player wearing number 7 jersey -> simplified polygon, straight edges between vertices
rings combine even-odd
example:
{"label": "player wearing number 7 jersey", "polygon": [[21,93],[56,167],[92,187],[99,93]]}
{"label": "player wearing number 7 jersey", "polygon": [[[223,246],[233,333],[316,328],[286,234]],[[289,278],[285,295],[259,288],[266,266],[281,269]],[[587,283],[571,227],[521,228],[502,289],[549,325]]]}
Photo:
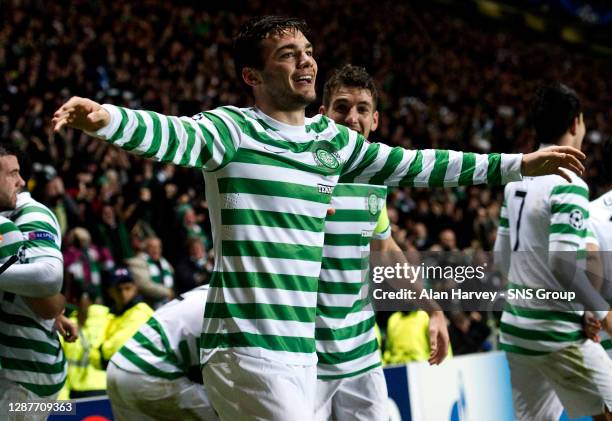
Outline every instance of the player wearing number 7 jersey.
{"label": "player wearing number 7 jersey", "polygon": [[[572,260],[577,257],[583,261],[574,260],[572,270],[585,264],[584,255],[588,216],[588,185],[572,172],[570,183],[555,175],[535,178],[527,177],[521,181],[508,184],[505,189],[504,200],[495,248],[497,258],[501,258],[502,270],[508,274],[509,283],[508,302],[501,319],[501,348],[507,352],[511,375],[514,406],[517,420],[558,420],[564,406],[572,418],[599,414],[612,408],[612,364],[601,346],[585,338],[582,325],[583,311],[576,310],[575,303],[558,303],[537,301],[528,295],[512,297],[514,292],[541,289],[560,291],[566,290],[572,275],[565,268],[563,258],[573,251]],[[573,91],[560,83],[540,88],[533,105],[533,120],[539,142],[570,145],[580,148],[585,131],[579,100]],[[604,319],[608,314],[605,302],[605,308],[597,307],[598,319]]]}
{"label": "player wearing number 7 jersey", "polygon": [[[152,112],[131,110],[80,98],[71,99],[54,114],[55,131],[67,126],[83,130],[126,150],[159,160],[204,170],[213,234],[215,265],[206,307],[201,341],[204,382],[214,407],[222,419],[242,419],[252,417],[268,419],[311,419],[316,379],[315,326],[318,280],[322,256],[324,222],[333,189],[338,181],[372,184],[431,186],[455,186],[459,184],[502,183],[520,179],[521,175],[540,175],[560,172],[560,166],[582,171],[582,166],[576,158],[584,155],[570,147],[525,155],[481,155],[451,151],[411,151],[368,142],[363,136],[324,117],[305,118],[305,107],[316,99],[315,90],[317,67],[305,22],[294,19],[268,16],[247,22],[235,41],[235,61],[237,72],[251,89],[255,98],[255,108],[222,107],[190,117],[169,117]],[[236,387],[242,392],[236,400]]]}

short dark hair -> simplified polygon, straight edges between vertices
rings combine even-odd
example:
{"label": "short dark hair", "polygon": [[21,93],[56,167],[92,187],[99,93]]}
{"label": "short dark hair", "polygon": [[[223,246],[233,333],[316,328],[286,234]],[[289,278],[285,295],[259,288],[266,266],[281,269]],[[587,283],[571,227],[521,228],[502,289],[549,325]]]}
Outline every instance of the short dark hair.
{"label": "short dark hair", "polygon": [[557,143],[560,138],[572,125],[581,112],[581,104],[578,96],[576,92],[560,82],[554,82],[542,86],[537,90],[531,108],[531,113],[530,118],[536,133],[536,139],[540,144],[545,143]]}
{"label": "short dark hair", "polygon": [[19,156],[19,149],[13,144],[9,142],[5,141],[1,141],[0,144],[0,157],[7,156]]}
{"label": "short dark hair", "polygon": [[261,70],[264,66],[261,43],[264,39],[272,35],[280,35],[290,31],[298,31],[307,36],[309,32],[308,26],[304,20],[294,18],[277,16],[254,17],[242,25],[233,41],[233,55],[235,68],[238,78],[242,81],[241,74],[243,68],[250,67]]}
{"label": "short dark hair", "polygon": [[323,105],[327,108],[329,108],[333,93],[339,88],[343,86],[360,88],[370,91],[373,101],[374,108],[376,109],[378,101],[378,91],[371,75],[366,70],[364,67],[355,66],[350,64],[347,64],[342,67],[335,70],[331,77],[325,83],[323,91]]}

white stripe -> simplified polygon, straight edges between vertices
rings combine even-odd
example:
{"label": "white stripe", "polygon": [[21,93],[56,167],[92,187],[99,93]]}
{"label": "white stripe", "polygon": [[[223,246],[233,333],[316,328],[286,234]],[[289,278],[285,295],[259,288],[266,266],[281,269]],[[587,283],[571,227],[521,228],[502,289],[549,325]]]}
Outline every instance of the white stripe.
{"label": "white stripe", "polygon": [[196,163],[201,154],[205,146],[206,140],[203,136],[201,128],[197,124],[193,119],[189,118],[185,118],[180,120],[187,123],[191,126],[195,133],[195,143],[193,149],[192,147],[191,155],[189,159],[189,166],[194,167],[196,166]]}
{"label": "white stripe", "polygon": [[287,259],[260,257],[221,256],[221,258],[215,260],[221,263],[220,271],[233,272],[257,272],[281,274],[307,276],[312,277],[317,276],[320,270],[320,262],[299,261],[291,259]]}
{"label": "white stripe", "polygon": [[149,114],[144,111],[138,110],[134,112],[141,116],[146,129],[145,134],[137,148],[141,153],[145,153],[151,147],[154,133],[153,126],[153,121]]}
{"label": "white stripe", "polygon": [[384,184],[387,186],[397,186],[401,180],[405,177],[409,169],[410,165],[416,156],[416,152],[412,150],[403,149],[402,158],[398,165],[394,169],[390,176],[386,179]]}
{"label": "white stripe", "polygon": [[518,327],[535,331],[552,332],[574,332],[582,329],[581,325],[572,322],[529,318],[515,315],[508,312],[503,312],[502,322]]}
{"label": "white stripe", "polygon": [[540,341],[523,339],[500,331],[500,343],[506,344],[513,345],[532,350],[539,351],[550,352],[559,350],[569,346],[573,344],[581,342],[581,340],[564,342]]}
{"label": "white stripe", "polygon": [[231,319],[227,318],[225,319],[211,318],[205,320],[204,325],[209,324],[207,332],[228,333],[250,333],[260,335],[312,338],[314,331],[314,323],[308,323],[293,321],[265,319],[243,319],[235,318]]}
{"label": "white stripe", "polygon": [[367,248],[362,249],[360,245],[352,246],[341,246],[325,245],[323,251],[323,257],[352,259],[367,258],[369,254]]}
{"label": "white stripe", "polygon": [[378,149],[376,158],[359,176],[355,178],[355,182],[366,182],[378,172],[383,168],[386,163],[392,149],[386,145],[380,143]]}
{"label": "white stripe", "polygon": [[334,318],[330,318],[322,316],[317,316],[316,321],[316,328],[331,328],[336,329],[356,325],[364,321],[369,319],[375,315],[371,308],[370,303],[362,310],[354,313],[350,313],[343,319]]}
{"label": "white stripe", "polygon": [[369,330],[360,335],[354,337],[341,340],[320,340],[316,341],[316,348],[317,352],[329,353],[342,352],[348,352],[376,339],[374,329],[369,329]]}
{"label": "white stripe", "polygon": [[348,270],[326,269],[321,269],[320,275],[320,279],[327,282],[347,282],[347,281],[360,279],[361,280],[365,279],[365,271],[359,270]]}
{"label": "white stripe", "polygon": [[434,168],[435,161],[435,150],[427,149],[422,151],[422,169],[420,173],[414,178],[414,185],[417,187],[427,187],[429,184],[429,180],[432,172]]}
{"label": "white stripe", "polygon": [[174,157],[170,157],[173,163],[178,164],[181,160],[185,152],[188,145],[188,135],[179,118],[177,117],[171,117],[169,122],[173,125],[178,141],[178,146],[176,149]]}
{"label": "white stripe", "polygon": [[331,365],[320,363],[317,364],[317,376],[332,375],[342,375],[357,372],[373,365],[382,363],[379,350],[378,349],[373,352],[351,361]]}
{"label": "white stripe", "polygon": [[325,227],[325,234],[362,234],[362,230],[373,230],[377,223],[377,219],[373,219],[372,221],[366,222],[356,222],[346,221],[348,222],[332,221],[326,222]]}
{"label": "white stripe", "polygon": [[168,126],[169,122],[169,118],[165,116],[158,113],[154,113],[159,120],[160,124],[161,137],[160,141],[159,149],[155,155],[155,160],[161,161],[167,150],[169,145],[169,130]]}
{"label": "white stripe", "polygon": [[445,175],[444,183],[446,187],[459,185],[458,184],[460,176],[463,158],[463,153],[451,150],[448,150],[449,154],[448,158],[449,160],[447,168]]}
{"label": "white stripe", "polygon": [[476,154],[475,165],[475,169],[473,175],[473,184],[481,184],[487,182],[488,164],[488,155],[484,154]]}
{"label": "white stripe", "polygon": [[319,293],[317,299],[317,305],[322,305],[326,306],[348,308],[346,309],[352,308],[353,304],[358,301],[362,298],[359,294],[335,294]]}
{"label": "white stripe", "polygon": [[[126,113],[128,118],[127,122],[124,128],[122,137],[115,142],[114,141],[114,145],[121,147],[125,144],[129,142],[135,131],[137,127],[137,120],[134,111],[126,109]],[[137,147],[135,151],[140,151]]]}
{"label": "white stripe", "polygon": [[[310,172],[287,168],[283,168],[279,172],[279,167],[253,163],[231,162],[227,167],[231,174],[232,178],[245,178],[259,180],[283,182],[301,185],[311,188],[316,186],[322,183],[321,176]],[[329,179],[328,183],[333,184],[333,180]]]}
{"label": "white stripe", "polygon": [[222,225],[221,230],[221,240],[246,241],[260,241],[295,245],[312,246],[321,247],[321,241],[322,233],[310,231],[284,228],[253,225]]}
{"label": "white stripe", "polygon": [[262,210],[288,213],[298,215],[311,216],[317,218],[324,218],[329,207],[328,204],[299,199],[243,193],[231,193],[227,194],[219,194],[219,201],[222,208]]}
{"label": "white stripe", "polygon": [[217,303],[240,304],[252,303],[263,304],[270,304],[305,307],[315,309],[317,301],[317,292],[308,292],[302,291],[286,290],[275,288],[258,288],[254,287],[246,288],[231,288],[221,289],[212,287],[211,294],[214,290],[218,298]]}

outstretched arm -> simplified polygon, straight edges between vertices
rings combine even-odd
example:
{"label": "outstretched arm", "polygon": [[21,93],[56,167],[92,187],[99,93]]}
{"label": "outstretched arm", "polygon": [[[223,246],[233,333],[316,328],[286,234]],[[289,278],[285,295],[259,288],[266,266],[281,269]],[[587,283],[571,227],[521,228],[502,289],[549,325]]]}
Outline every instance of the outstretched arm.
{"label": "outstretched arm", "polygon": [[159,161],[185,166],[205,169],[211,171],[229,162],[238,148],[240,139],[239,130],[243,117],[236,109],[224,108],[198,114],[195,118],[166,116],[155,112],[128,109],[107,104],[101,105],[87,98],[73,97],[55,112],[52,122],[55,132],[65,127],[70,127],[84,131],[93,136],[104,140],[127,151]]}
{"label": "outstretched arm", "polygon": [[544,149],[528,154],[481,154],[443,150],[409,150],[398,147],[392,148],[384,144],[370,143],[355,132],[348,131],[349,142],[353,141],[355,146],[352,156],[346,162],[339,182],[426,187],[442,186],[447,187],[462,185],[489,184],[505,184],[512,181],[520,180],[522,176],[536,176],[552,174],[560,175],[569,181],[569,177],[561,168],[566,168],[580,174],[585,170],[580,160],[585,158],[584,154],[575,148],[563,146],[556,146]]}

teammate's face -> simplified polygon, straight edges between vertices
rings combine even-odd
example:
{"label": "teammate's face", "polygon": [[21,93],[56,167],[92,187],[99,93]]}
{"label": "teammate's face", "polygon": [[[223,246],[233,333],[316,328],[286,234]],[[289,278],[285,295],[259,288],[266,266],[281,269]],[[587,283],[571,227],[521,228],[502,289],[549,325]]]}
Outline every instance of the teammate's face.
{"label": "teammate's face", "polygon": [[262,41],[262,51],[264,62],[264,68],[256,72],[259,84],[255,86],[256,97],[258,101],[265,101],[282,111],[292,111],[301,109],[316,100],[315,84],[317,69],[317,65],[313,55],[313,48],[307,38],[300,31],[287,31],[280,35],[268,37]]}
{"label": "teammate's face", "polygon": [[17,194],[25,184],[19,173],[20,168],[16,156],[11,155],[8,155],[0,157],[0,209],[2,210],[15,209]]}
{"label": "teammate's face", "polygon": [[329,110],[322,105],[320,111],[336,122],[344,125],[360,133],[365,137],[368,138],[371,132],[377,129],[378,121],[378,113],[375,108],[372,96],[370,91],[362,88],[341,86],[331,94]]}

